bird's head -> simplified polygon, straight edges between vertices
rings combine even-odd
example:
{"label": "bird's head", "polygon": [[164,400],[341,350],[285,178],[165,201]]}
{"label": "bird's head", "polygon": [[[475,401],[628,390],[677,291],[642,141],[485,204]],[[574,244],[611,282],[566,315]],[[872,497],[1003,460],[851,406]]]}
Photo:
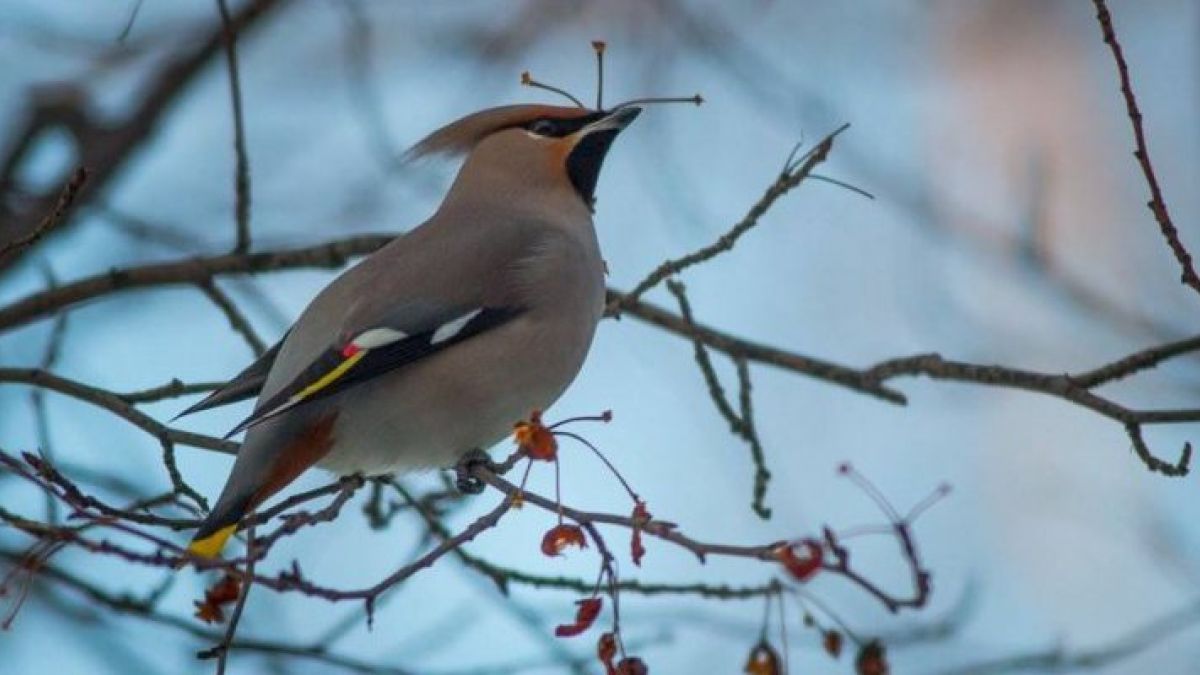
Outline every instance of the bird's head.
{"label": "bird's head", "polygon": [[612,143],[620,132],[640,114],[641,108],[629,104],[608,110],[539,105],[512,105],[488,109],[466,116],[432,133],[409,151],[410,158],[434,154],[467,155],[462,175],[499,173],[531,187],[569,187],[586,204],[591,205],[601,166]]}
{"label": "bird's head", "polygon": [[595,40],[592,45],[597,58],[597,96],[594,108],[586,107],[581,100],[563,89],[535,81],[527,71],[520,76],[523,85],[550,91],[569,99],[576,107],[541,105],[514,105],[488,109],[464,117],[432,133],[409,151],[409,158],[435,154],[458,154],[468,156],[456,184],[468,191],[473,179],[499,180],[511,187],[539,190],[553,190],[578,197],[590,209],[594,203],[594,194],[601,166],[615,137],[641,113],[640,103],[702,103],[702,96],[634,99],[607,109],[602,104],[603,94],[605,42]]}

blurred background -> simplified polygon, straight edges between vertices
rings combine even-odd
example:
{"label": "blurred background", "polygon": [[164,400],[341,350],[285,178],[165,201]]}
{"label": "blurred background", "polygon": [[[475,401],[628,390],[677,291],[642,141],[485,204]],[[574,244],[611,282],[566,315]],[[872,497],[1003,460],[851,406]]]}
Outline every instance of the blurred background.
{"label": "blurred background", "polygon": [[[659,263],[711,242],[740,218],[777,174],[792,145],[851,123],[820,172],[874,193],[874,201],[827,183],[809,182],[781,201],[733,251],[683,274],[698,320],[750,338],[853,366],[918,352],[1053,372],[1090,368],[1155,344],[1199,332],[1200,314],[1151,218],[1112,61],[1088,2],[1028,0],[814,2],[641,0],[485,2],[302,0],[273,3],[239,38],[256,250],[310,244],[359,232],[402,232],[431,214],[456,169],[451,163],[405,167],[399,153],[440,124],[487,106],[554,98],[518,85],[521,71],[594,99],[593,38],[608,40],[606,100],[703,92],[706,105],[651,107],[615,145],[599,183],[596,222],[614,286],[627,289]],[[614,410],[614,423],[588,431],[660,516],[702,539],[753,544],[880,519],[870,502],[835,471],[850,460],[903,510],[945,480],[955,493],[921,520],[915,531],[936,589],[929,609],[895,616],[840,579],[818,578],[808,588],[859,633],[890,638],[894,673],[944,673],[994,659],[1145,645],[1102,668],[1105,673],[1195,673],[1200,653],[1200,537],[1196,478],[1168,479],[1144,470],[1119,424],[1039,394],[914,380],[897,383],[911,401],[903,408],[795,375],[754,366],[756,413],[773,479],[766,499],[775,516],[764,523],[749,510],[753,474],[746,449],[715,411],[686,341],[629,319],[602,323],[589,364],[549,418]],[[0,306],[39,289],[118,266],[228,251],[234,240],[234,151],[227,71],[220,51],[195,67],[149,133],[85,211],[0,275]],[[214,2],[6,0],[0,4],[0,160],[12,154],[37,101],[79,101],[100,122],[128,120],[166,64],[196,51],[220,24]],[[411,580],[378,609],[372,632],[359,620],[329,648],[413,672],[563,672],[562,654],[593,654],[593,638],[553,641],[552,627],[574,615],[573,593],[516,587],[508,600],[489,581],[450,558]],[[230,377],[253,356],[202,294],[188,288],[119,295],[70,312],[55,372],[117,391]],[[1200,5],[1186,0],[1113,0],[1111,8],[1131,69],[1159,179],[1185,244],[1200,249]],[[207,643],[174,629],[93,608],[77,594],[40,586],[0,642],[3,671],[15,673],[207,673],[213,665],[193,658]],[[49,394],[41,433],[28,388],[0,386],[0,445],[10,451],[48,447],[69,475],[108,474],[114,484],[150,495],[170,487],[157,442],[102,410]],[[763,602],[626,597],[622,609],[624,633],[656,673],[739,673],[759,630]],[[295,556],[312,577],[347,587],[372,583],[412,555],[424,528],[411,514],[376,532],[352,509],[334,525],[304,532],[272,553],[279,567]],[[238,636],[311,642],[362,608],[260,591],[251,596]],[[591,552],[548,561],[537,548],[551,515],[525,508],[468,547],[491,561],[548,574],[595,575]],[[221,281],[272,343],[332,273],[313,271]],[[70,134],[62,127],[38,134],[19,166],[7,167],[0,221],[11,217],[27,195],[56,190],[80,158]],[[651,540],[640,579],[761,584],[774,571],[752,562],[695,559]],[[1193,407],[1200,389],[1195,358],[1179,360],[1105,390],[1132,407]],[[571,450],[562,463],[564,497],[576,507],[626,512],[619,484],[597,479],[595,459]],[[116,591],[144,595],[167,575],[67,549],[53,561]],[[40,364],[55,322],[45,320],[0,335],[0,365]],[[845,657],[833,665],[789,604],[792,672],[851,672]],[[215,497],[230,467],[227,456],[181,447],[179,468],[202,493]],[[899,590],[907,581],[893,541],[860,541],[857,563]],[[231,672],[324,673],[329,665],[235,651]],[[210,578],[178,573],[161,601],[163,611],[187,618]],[[1195,424],[1147,428],[1149,445],[1167,459],[1200,434]],[[0,475],[0,504],[32,516],[43,514],[42,496]],[[246,412],[240,407],[182,420],[181,427],[220,436]],[[462,525],[495,502],[490,493],[462,507],[451,520]],[[1181,622],[1127,639],[1143,625],[1188,607]],[[189,403],[181,398],[145,408],[164,422]],[[20,551],[29,538],[0,530],[0,547]],[[530,486],[552,491],[551,472],[542,466]],[[328,480],[314,471],[296,490]],[[648,299],[673,307],[664,289]]]}

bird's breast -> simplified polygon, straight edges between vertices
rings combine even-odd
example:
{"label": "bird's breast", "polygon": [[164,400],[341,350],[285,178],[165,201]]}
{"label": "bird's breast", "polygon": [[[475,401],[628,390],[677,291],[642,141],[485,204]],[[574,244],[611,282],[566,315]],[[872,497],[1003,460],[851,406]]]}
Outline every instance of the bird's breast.
{"label": "bird's breast", "polygon": [[596,325],[595,313],[578,308],[555,314],[529,312],[487,334],[476,336],[430,358],[382,376],[345,392],[338,404],[340,412],[334,432],[334,446],[321,465],[343,474],[359,472],[371,474],[391,471],[452,466],[464,454],[474,448],[488,449],[511,432],[513,425],[534,410],[544,410],[554,403],[577,376],[588,353]]}

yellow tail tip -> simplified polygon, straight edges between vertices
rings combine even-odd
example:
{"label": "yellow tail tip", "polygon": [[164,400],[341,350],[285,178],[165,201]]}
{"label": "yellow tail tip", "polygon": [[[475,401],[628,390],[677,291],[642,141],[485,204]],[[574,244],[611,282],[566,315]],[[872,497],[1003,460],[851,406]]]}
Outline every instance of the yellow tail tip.
{"label": "yellow tail tip", "polygon": [[218,530],[212,534],[201,539],[193,540],[187,547],[188,552],[196,556],[206,558],[213,558],[219,555],[228,539],[237,530],[237,524],[233,523]]}

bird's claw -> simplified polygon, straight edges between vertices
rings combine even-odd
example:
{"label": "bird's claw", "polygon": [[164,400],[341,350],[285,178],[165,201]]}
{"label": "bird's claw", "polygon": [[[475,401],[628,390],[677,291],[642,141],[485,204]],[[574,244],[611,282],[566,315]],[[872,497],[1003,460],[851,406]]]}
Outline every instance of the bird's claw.
{"label": "bird's claw", "polygon": [[461,458],[455,468],[456,476],[455,485],[461,493],[474,495],[482,493],[486,486],[484,482],[473,474],[475,468],[481,466],[490,469],[495,469],[496,464],[482,449],[475,448]]}

